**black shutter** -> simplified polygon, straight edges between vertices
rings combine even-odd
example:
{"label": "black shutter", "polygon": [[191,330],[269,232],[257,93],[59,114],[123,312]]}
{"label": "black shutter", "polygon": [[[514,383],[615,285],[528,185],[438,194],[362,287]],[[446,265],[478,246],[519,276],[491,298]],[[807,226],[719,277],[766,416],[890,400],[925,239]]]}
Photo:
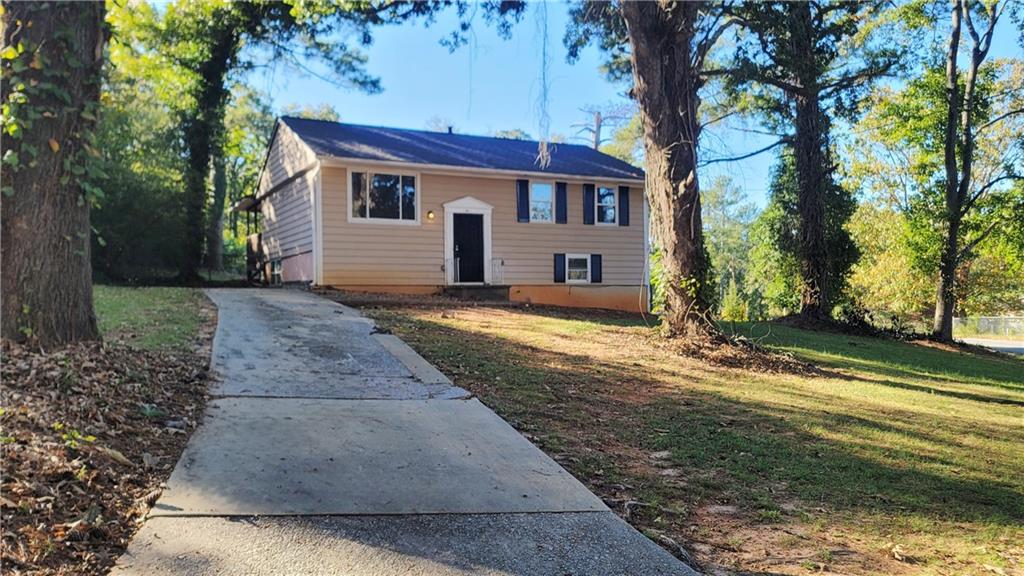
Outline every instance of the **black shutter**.
{"label": "black shutter", "polygon": [[566,254],[554,254],[554,283],[565,283],[566,279]]}
{"label": "black shutter", "polygon": [[529,209],[529,181],[525,179],[519,179],[516,181],[517,197],[517,221],[521,223],[528,223],[530,220]]}
{"label": "black shutter", "polygon": [[602,283],[602,258],[600,254],[590,254],[590,279],[591,283]]}
{"label": "black shutter", "polygon": [[555,217],[556,223],[564,224],[567,223],[567,184],[564,182],[556,182],[555,213]]}
{"label": "black shutter", "polygon": [[596,201],[595,196],[595,188],[594,184],[583,184],[583,223],[587,225],[593,225],[595,222]]}
{"label": "black shutter", "polygon": [[618,194],[618,222],[620,226],[629,226],[629,196],[630,188],[626,186],[620,186]]}

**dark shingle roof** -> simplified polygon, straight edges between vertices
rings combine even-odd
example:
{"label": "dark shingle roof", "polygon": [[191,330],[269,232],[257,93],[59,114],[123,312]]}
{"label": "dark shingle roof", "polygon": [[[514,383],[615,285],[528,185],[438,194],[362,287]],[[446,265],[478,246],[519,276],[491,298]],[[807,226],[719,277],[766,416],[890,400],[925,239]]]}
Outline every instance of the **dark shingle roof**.
{"label": "dark shingle roof", "polygon": [[531,141],[349,124],[282,116],[281,121],[291,129],[318,155],[377,161],[388,161],[472,168],[506,170],[528,173],[545,173],[619,179],[642,179],[644,175],[642,170],[618,159],[585,146],[569,144],[551,144],[551,163],[542,170],[537,163],[538,142]]}

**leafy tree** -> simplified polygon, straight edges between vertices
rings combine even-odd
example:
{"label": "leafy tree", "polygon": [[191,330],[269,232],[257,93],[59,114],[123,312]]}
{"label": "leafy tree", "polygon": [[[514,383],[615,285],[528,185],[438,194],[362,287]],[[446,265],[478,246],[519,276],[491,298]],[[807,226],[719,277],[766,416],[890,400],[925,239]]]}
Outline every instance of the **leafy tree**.
{"label": "leafy tree", "polygon": [[502,138],[518,140],[534,140],[531,136],[523,130],[519,129],[509,129],[507,130],[498,130],[493,132],[492,135],[497,138]]}
{"label": "leafy tree", "polygon": [[[814,322],[830,318],[832,307],[840,296],[848,266],[839,265],[849,259],[850,251],[835,253],[828,233],[842,234],[842,224],[852,212],[850,201],[828,201],[831,196],[847,194],[833,182],[835,169],[830,148],[830,127],[833,114],[852,115],[857,97],[871,81],[891,71],[900,56],[886,41],[867,42],[877,35],[863,34],[862,28],[878,10],[882,2],[824,1],[811,0],[804,2],[745,2],[727,6],[727,10],[739,25],[736,48],[728,65],[711,73],[724,77],[742,108],[759,116],[782,137],[770,147],[787,143],[791,148],[796,181],[795,212],[798,216],[796,252],[801,272],[801,316]],[[841,245],[849,244],[848,239],[837,241]]]}
{"label": "leafy tree", "polygon": [[[774,316],[800,312],[804,303],[802,290],[803,270],[801,263],[801,215],[799,209],[799,182],[794,155],[786,147],[780,155],[772,173],[768,205],[756,221],[752,230],[750,260],[755,275],[750,285],[760,291]],[[824,223],[826,250],[831,255],[826,273],[837,282],[832,285],[838,293],[842,293],[850,267],[858,260],[859,252],[844,225],[857,208],[853,197],[832,181],[824,193],[826,219]]]}
{"label": "leafy tree", "polygon": [[756,206],[749,202],[744,192],[727,177],[721,175],[703,190],[704,227],[708,251],[716,272],[716,284],[719,289],[719,299],[722,303],[722,311],[724,315],[728,297],[726,290],[733,290],[736,286],[737,298],[742,298],[742,287],[746,280],[749,261],[748,254],[750,247],[749,229],[756,215]]}
{"label": "leafy tree", "polygon": [[728,288],[722,299],[720,316],[721,320],[733,322],[738,321],[740,322],[748,320],[748,306],[740,291],[738,283],[734,278],[729,281]]}
{"label": "leafy tree", "polygon": [[[986,300],[999,310],[1012,295],[997,286],[1019,284],[1016,263],[1024,252],[1024,199],[1019,185],[1011,185],[1024,168],[1024,113],[1024,63],[1018,60],[998,60],[981,65],[974,74],[971,103],[971,145],[973,155],[964,203],[950,213],[946,148],[948,140],[948,72],[936,64],[929,66],[899,90],[879,90],[868,100],[872,111],[857,125],[856,138],[849,147],[852,160],[850,177],[874,197],[874,202],[884,202],[900,212],[908,230],[903,238],[914,274],[924,275],[940,285],[931,295],[942,303],[945,288],[953,285],[949,312],[937,305],[936,318],[969,309],[977,311]],[[957,244],[956,267],[949,279],[941,279],[950,240]],[[953,155],[960,160],[967,152],[961,133]],[[948,334],[944,333],[944,323],[932,324],[938,336],[951,337],[951,319]],[[959,78],[956,92],[965,93],[967,80]],[[979,291],[984,283],[995,297],[987,298]],[[963,126],[963,112],[953,124]],[[959,168],[954,179],[965,182]],[[1005,275],[1005,283],[998,280],[1000,272]]]}
{"label": "leafy tree", "polygon": [[284,116],[290,116],[309,119],[324,120],[336,122],[342,121],[340,115],[333,106],[325,102],[314,106],[308,105],[288,104],[282,107],[281,114]]}
{"label": "leafy tree", "polygon": [[643,166],[643,127],[638,114],[634,114],[630,120],[615,130],[612,134],[611,141],[605,144],[600,148],[602,152],[613,156],[636,166]]}
{"label": "leafy tree", "polygon": [[928,301],[934,294],[934,275],[914,265],[915,256],[908,243],[908,237],[911,233],[910,225],[904,214],[891,205],[870,200],[859,205],[848,226],[852,236],[861,253],[860,259],[853,267],[850,277],[851,295],[861,308],[886,316],[901,325],[920,316],[928,307]]}
{"label": "leafy tree", "polygon": [[[175,269],[182,256],[180,242],[167,240],[181,238],[185,229],[182,205],[184,163],[177,116],[166,101],[174,92],[164,92],[162,70],[154,69],[115,36],[110,48],[112,70],[102,92],[103,108],[97,132],[98,148],[104,178],[99,182],[104,191],[103,199],[96,199],[93,215],[94,238],[92,247],[93,265],[98,272],[110,278],[129,280],[142,275],[151,276],[156,270]],[[125,15],[123,7],[113,4],[108,17],[116,24]]]}
{"label": "leafy tree", "polygon": [[[1002,218],[995,218],[970,241],[962,237],[970,232],[969,221],[973,213],[984,213],[986,207],[992,208],[992,190],[999,181],[1019,177],[1015,172],[1009,172],[979,186],[975,182],[974,158],[977,153],[977,134],[993,123],[1020,113],[1020,109],[1008,111],[989,120],[984,119],[984,96],[978,89],[983,65],[988,55],[997,23],[1011,1],[974,2],[970,0],[953,0],[951,4],[949,42],[946,59],[944,106],[945,115],[943,137],[944,197],[944,231],[939,266],[939,277],[933,335],[951,341],[956,287],[956,274],[959,266],[981,241],[995,230]],[[970,37],[971,49],[965,75],[961,81],[960,38],[965,27]],[[1008,210],[997,211],[1015,215],[1019,224],[1024,213],[1018,211],[1015,204]],[[975,25],[976,18],[983,26]]]}
{"label": "leafy tree", "polygon": [[0,90],[2,94],[3,166],[2,199],[0,203],[0,258],[2,293],[0,332],[4,338],[16,340],[36,339],[43,346],[100,338],[93,308],[90,257],[90,202],[103,194],[94,181],[102,175],[95,159],[97,152],[94,130],[97,119],[107,31],[104,25],[104,3],[6,2],[2,4],[2,36]]}

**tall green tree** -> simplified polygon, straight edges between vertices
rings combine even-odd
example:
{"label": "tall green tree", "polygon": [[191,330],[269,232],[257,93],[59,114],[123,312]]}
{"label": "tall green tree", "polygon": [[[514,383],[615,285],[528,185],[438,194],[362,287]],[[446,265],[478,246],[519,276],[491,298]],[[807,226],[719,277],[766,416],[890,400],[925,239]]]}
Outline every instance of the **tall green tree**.
{"label": "tall green tree", "polygon": [[[933,330],[934,336],[951,341],[955,298],[957,268],[966,255],[998,225],[995,221],[974,240],[964,243],[962,238],[964,218],[984,205],[984,197],[995,185],[997,180],[974,187],[974,164],[977,133],[990,124],[979,121],[976,103],[980,100],[977,88],[982,67],[988,56],[997,23],[1007,8],[1012,4],[1011,0],[984,2],[965,0],[952,0],[949,12],[950,22],[948,46],[946,55],[944,108],[945,112],[943,147],[945,228],[939,265],[939,274]],[[964,28],[970,38],[970,52],[965,69],[962,74],[960,52]],[[1015,173],[1005,175],[1004,179],[1020,177]],[[1019,110],[1005,113],[1019,114]]]}
{"label": "tall green tree", "polygon": [[102,192],[93,184],[98,175],[94,131],[97,120],[107,34],[103,3],[4,2],[2,6],[3,45],[0,49],[3,145],[3,183],[0,204],[0,258],[2,293],[0,332],[5,339],[22,340],[33,337],[46,346],[99,338],[92,300],[90,252],[90,202]]}
{"label": "tall green tree", "polygon": [[[835,165],[831,151],[831,125],[834,115],[852,115],[859,93],[875,79],[888,73],[897,64],[899,55],[891,45],[861,30],[884,3],[880,2],[810,0],[803,2],[746,2],[728,6],[727,10],[740,26],[730,64],[712,73],[724,77],[740,105],[763,119],[770,129],[781,135],[776,145],[788,144],[792,152],[796,179],[797,253],[801,274],[800,316],[812,321],[828,320],[839,296],[847,269],[836,265],[835,260],[843,256],[831,253],[828,239],[829,223],[844,215],[829,212],[828,196],[844,192],[835,185]],[[834,233],[843,227],[832,227]]]}
{"label": "tall green tree", "polygon": [[723,314],[728,293],[734,292],[732,299],[741,298],[749,267],[750,227],[757,214],[756,206],[750,202],[741,188],[736,185],[726,176],[720,176],[702,191],[703,201],[704,225],[709,255],[714,266],[718,291],[718,299],[722,304]]}

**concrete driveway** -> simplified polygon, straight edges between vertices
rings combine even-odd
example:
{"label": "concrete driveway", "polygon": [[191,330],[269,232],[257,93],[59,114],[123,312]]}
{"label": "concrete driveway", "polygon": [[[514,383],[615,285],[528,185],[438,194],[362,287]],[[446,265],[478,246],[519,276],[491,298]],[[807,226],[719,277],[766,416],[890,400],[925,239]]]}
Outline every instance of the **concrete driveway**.
{"label": "concrete driveway", "polygon": [[144,526],[112,573],[120,575],[459,575],[472,574],[501,575],[690,575],[694,572],[621,520],[584,486],[477,400],[470,397],[393,335],[377,333],[372,322],[351,309],[299,290],[209,290],[219,312],[212,364],[220,378],[202,424],[195,433]]}
{"label": "concrete driveway", "polygon": [[1011,354],[1024,355],[1024,341],[1016,340],[1004,340],[976,338],[962,338],[965,343],[989,348],[998,351]]}

